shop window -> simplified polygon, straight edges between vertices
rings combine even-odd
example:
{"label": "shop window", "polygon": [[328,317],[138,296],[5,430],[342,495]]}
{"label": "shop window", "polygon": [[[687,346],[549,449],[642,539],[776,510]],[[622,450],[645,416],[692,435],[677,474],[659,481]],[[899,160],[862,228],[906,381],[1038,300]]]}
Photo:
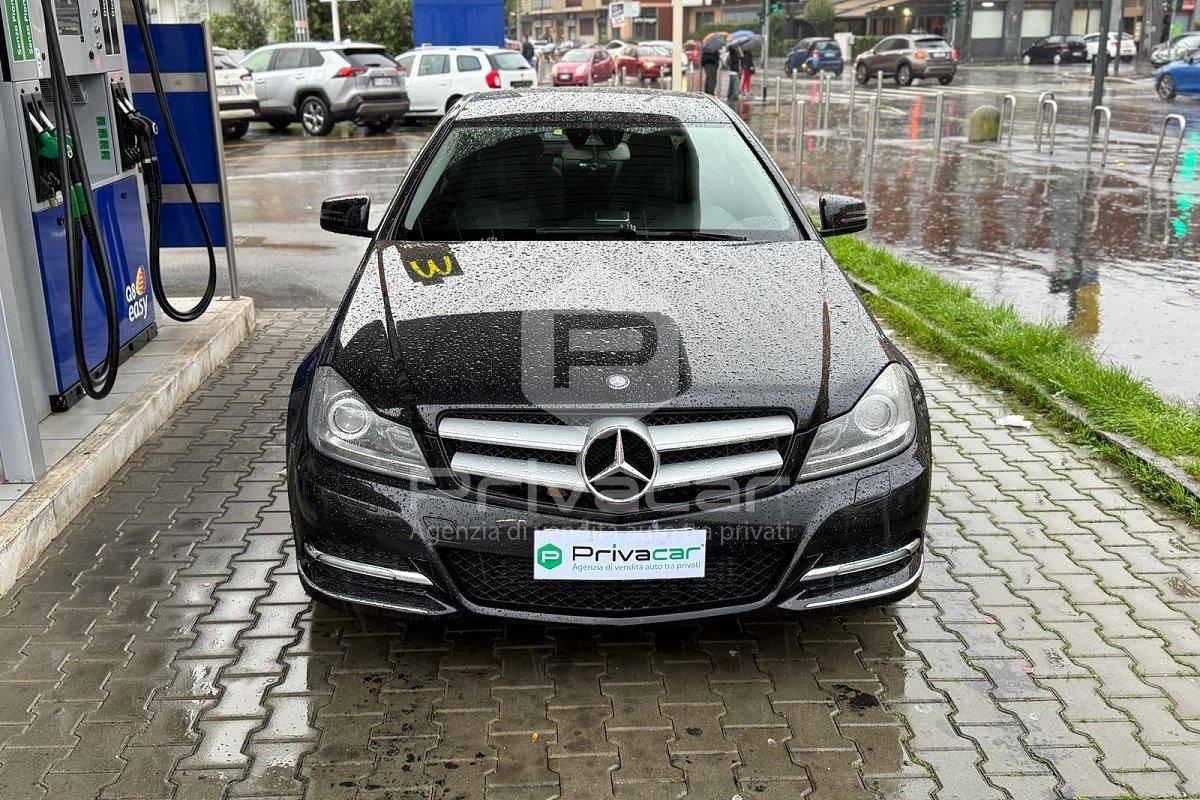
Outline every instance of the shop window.
{"label": "shop window", "polygon": [[997,39],[1003,37],[1005,11],[1001,8],[993,8],[975,7],[972,17],[971,39]]}
{"label": "shop window", "polygon": [[1022,16],[1020,38],[1039,38],[1051,34],[1053,11],[1051,7],[1033,7],[1026,5]]}

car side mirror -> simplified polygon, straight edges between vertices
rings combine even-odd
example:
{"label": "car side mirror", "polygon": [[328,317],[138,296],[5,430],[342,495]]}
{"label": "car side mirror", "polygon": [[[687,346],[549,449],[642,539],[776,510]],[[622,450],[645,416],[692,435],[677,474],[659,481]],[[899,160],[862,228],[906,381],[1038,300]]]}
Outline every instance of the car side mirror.
{"label": "car side mirror", "polygon": [[858,198],[840,195],[822,195],[819,200],[819,209],[821,224],[819,235],[823,238],[855,233],[863,230],[867,227],[868,219],[866,204]]}
{"label": "car side mirror", "polygon": [[369,237],[374,235],[374,230],[369,227],[370,199],[365,196],[345,196],[326,199],[322,204],[320,214],[321,228],[327,231],[356,236]]}

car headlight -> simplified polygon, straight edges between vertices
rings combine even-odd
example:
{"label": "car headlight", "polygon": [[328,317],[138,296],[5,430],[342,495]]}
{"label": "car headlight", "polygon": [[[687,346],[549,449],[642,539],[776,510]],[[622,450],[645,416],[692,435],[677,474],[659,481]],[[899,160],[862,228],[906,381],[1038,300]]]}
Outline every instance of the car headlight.
{"label": "car headlight", "polygon": [[349,465],[395,477],[432,482],[433,477],[411,428],[378,416],[331,366],[320,366],[315,371],[308,408],[307,426],[310,439],[318,451],[329,457]]}
{"label": "car headlight", "polygon": [[865,466],[892,456],[908,447],[915,435],[917,422],[910,389],[905,371],[898,363],[887,366],[849,412],[822,424],[818,429],[800,472],[799,479],[811,479]]}

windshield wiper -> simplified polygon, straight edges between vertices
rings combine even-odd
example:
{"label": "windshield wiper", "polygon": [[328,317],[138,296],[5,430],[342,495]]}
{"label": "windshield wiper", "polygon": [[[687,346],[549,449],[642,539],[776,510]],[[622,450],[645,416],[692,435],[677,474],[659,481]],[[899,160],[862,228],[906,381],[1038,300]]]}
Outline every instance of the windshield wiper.
{"label": "windshield wiper", "polygon": [[724,241],[746,241],[746,237],[728,234],[685,229],[639,229],[630,224],[616,226],[604,226],[538,227],[534,232],[538,237],[559,235],[578,236],[591,236],[608,238],[681,239]]}

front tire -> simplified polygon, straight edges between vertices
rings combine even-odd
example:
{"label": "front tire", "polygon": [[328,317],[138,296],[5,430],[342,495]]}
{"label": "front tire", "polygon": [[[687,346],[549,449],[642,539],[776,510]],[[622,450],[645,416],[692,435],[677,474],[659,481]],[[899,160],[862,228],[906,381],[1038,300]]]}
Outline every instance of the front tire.
{"label": "front tire", "polygon": [[937,79],[941,85],[949,85],[953,80],[954,76],[942,76]]}
{"label": "front tire", "polygon": [[227,140],[234,140],[241,139],[248,131],[249,125],[249,121],[245,120],[240,120],[222,124],[222,130],[223,138]]}
{"label": "front tire", "polygon": [[[452,95],[447,99],[445,107],[445,113],[449,113],[450,111],[458,101],[462,97],[459,95]],[[589,84],[590,82],[590,73],[589,75]]]}
{"label": "front tire", "polygon": [[913,76],[911,68],[908,64],[901,64],[898,69],[895,78],[896,84],[903,86],[908,86],[912,84],[913,80]]}
{"label": "front tire", "polygon": [[1028,66],[1032,65],[1032,57],[1028,54],[1024,54],[1022,57],[1022,61],[1023,65]]}
{"label": "front tire", "polygon": [[301,125],[307,133],[313,136],[326,136],[331,132],[334,125],[334,121],[328,105],[321,96],[312,95],[307,97],[302,101],[300,109],[300,117]]}
{"label": "front tire", "polygon": [[1164,75],[1159,81],[1156,88],[1158,96],[1163,100],[1169,102],[1174,100],[1176,96],[1176,89],[1173,77],[1169,75]]}
{"label": "front tire", "polygon": [[1059,53],[1055,53],[1052,58],[1052,63],[1055,65],[1060,65],[1062,62],[1062,55]]}
{"label": "front tire", "polygon": [[866,85],[869,79],[868,75],[868,71],[865,64],[859,63],[855,69],[855,80],[860,85]]}

